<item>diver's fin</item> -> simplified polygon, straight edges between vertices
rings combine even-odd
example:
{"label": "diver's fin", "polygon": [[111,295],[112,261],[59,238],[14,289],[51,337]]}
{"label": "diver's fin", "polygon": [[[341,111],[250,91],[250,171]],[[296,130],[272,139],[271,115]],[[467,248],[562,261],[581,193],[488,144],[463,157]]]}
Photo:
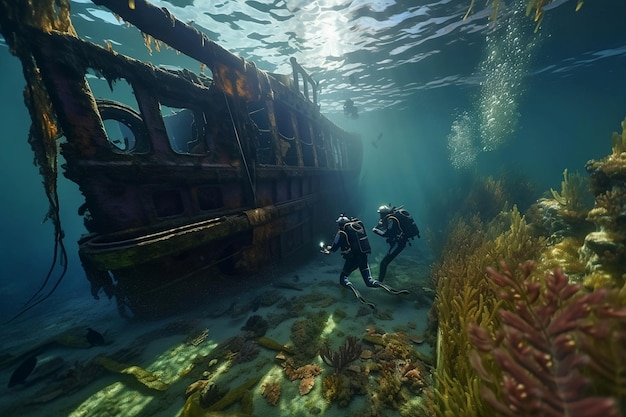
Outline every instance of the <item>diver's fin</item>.
{"label": "diver's fin", "polygon": [[352,284],[348,284],[347,287],[349,287],[352,291],[357,299],[362,303],[369,306],[371,309],[375,310],[376,308],[375,304],[369,302],[362,297],[360,293]]}
{"label": "diver's fin", "polygon": [[408,290],[404,289],[400,290],[390,287],[385,284],[378,282],[378,286],[391,294],[396,295],[407,295],[411,293]]}

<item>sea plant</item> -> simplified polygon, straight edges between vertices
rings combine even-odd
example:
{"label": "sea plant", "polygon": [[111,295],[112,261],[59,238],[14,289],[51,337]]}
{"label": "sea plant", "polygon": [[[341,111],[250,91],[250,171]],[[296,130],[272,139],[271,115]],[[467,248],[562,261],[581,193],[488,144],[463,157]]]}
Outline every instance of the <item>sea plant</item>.
{"label": "sea plant", "polygon": [[467,330],[471,322],[488,329],[498,327],[497,310],[501,302],[494,289],[485,278],[485,268],[496,265],[502,258],[513,264],[536,258],[545,247],[545,240],[532,236],[523,216],[515,207],[511,211],[502,213],[488,223],[484,223],[476,216],[466,219],[458,218],[444,247],[444,256],[433,268],[433,277],[437,290],[433,316],[438,320],[429,328],[436,329],[437,349],[437,362],[435,376],[435,386],[432,403],[426,406],[432,408],[432,414],[447,417],[452,409],[456,417],[483,415],[490,415],[480,396],[478,374],[467,360],[471,347]]}
{"label": "sea plant", "polygon": [[579,173],[569,174],[566,168],[563,173],[563,180],[561,183],[561,191],[559,192],[551,188],[550,190],[553,197],[567,212],[576,213],[587,212],[585,197],[587,195],[591,196],[587,189],[587,179]]}
{"label": "sea plant", "polygon": [[[67,257],[64,241],[65,234],[61,223],[58,190],[58,141],[63,135],[57,119],[57,115],[52,106],[50,95],[46,88],[32,51],[26,42],[19,42],[20,36],[14,33],[21,28],[10,22],[18,22],[49,32],[53,30],[71,35],[76,34],[70,19],[70,0],[35,0],[33,1],[0,1],[0,33],[9,47],[9,51],[20,59],[26,81],[24,92],[24,101],[31,117],[31,124],[28,140],[35,156],[34,163],[39,168],[49,205],[44,221],[51,220],[54,230],[54,256],[47,275],[39,288],[11,320],[15,319],[50,297],[57,288],[67,272]],[[57,259],[61,268],[51,289],[44,291],[52,277],[52,273],[57,265]]]}
{"label": "sea plant", "polygon": [[326,311],[321,310],[307,314],[305,318],[294,322],[291,328],[291,340],[294,347],[292,351],[294,359],[298,362],[306,363],[311,359],[317,356],[319,349],[321,335],[329,315]]}
{"label": "sea plant", "polygon": [[471,323],[468,329],[471,343],[475,348],[470,352],[470,362],[482,380],[480,395],[496,414],[502,416],[593,416],[616,417],[620,414],[617,400],[605,392],[593,392],[592,388],[598,391],[597,386],[588,376],[591,369],[601,376],[622,368],[618,378],[613,378],[610,382],[621,387],[618,391],[623,392],[626,373],[623,369],[626,355],[602,352],[594,340],[599,338],[615,347],[615,340],[623,342],[626,337],[626,308],[616,307],[607,297],[609,292],[604,289],[585,293],[578,284],[569,284],[569,277],[557,268],[540,282],[530,277],[536,265],[532,262],[521,264],[517,273],[505,262],[500,262],[500,273],[493,268],[487,268],[487,275],[502,302],[498,309],[499,326],[494,329]]}
{"label": "sea plant", "polygon": [[626,152],[626,117],[621,123],[622,133],[613,132],[612,137],[612,153],[615,155],[619,155],[622,153]]}
{"label": "sea plant", "polygon": [[337,351],[332,350],[326,342],[320,349],[320,356],[324,363],[333,368],[336,373],[340,373],[351,363],[360,357],[362,350],[362,345],[358,342],[356,337],[352,336],[348,336],[342,346],[341,345]]}
{"label": "sea plant", "polygon": [[[526,15],[531,17],[537,23],[535,31],[537,31],[543,19],[545,6],[552,2],[552,0],[525,0],[526,6]],[[491,2],[492,12],[489,18],[494,21],[497,19],[500,6],[500,0],[492,0]],[[465,20],[474,8],[475,0],[471,0],[467,11],[464,17]],[[584,0],[577,0],[575,8],[576,12],[580,10],[583,4]]]}

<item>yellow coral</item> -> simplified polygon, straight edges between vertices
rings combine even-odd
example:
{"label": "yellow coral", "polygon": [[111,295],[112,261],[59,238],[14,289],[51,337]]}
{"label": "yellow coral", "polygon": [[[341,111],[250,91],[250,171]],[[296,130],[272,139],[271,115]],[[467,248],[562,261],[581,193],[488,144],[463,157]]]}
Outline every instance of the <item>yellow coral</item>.
{"label": "yellow coral", "polygon": [[621,123],[622,130],[621,134],[616,132],[613,133],[612,138],[612,153],[615,155],[619,155],[624,152],[626,152],[626,117]]}
{"label": "yellow coral", "polygon": [[556,268],[561,268],[566,274],[582,274],[585,270],[585,266],[581,261],[578,251],[583,243],[582,239],[574,237],[565,237],[562,241],[547,248],[540,260],[542,271],[548,272],[553,270]]}
{"label": "yellow coral", "polygon": [[550,189],[553,198],[562,206],[567,210],[575,212],[585,211],[584,196],[587,191],[587,182],[585,177],[578,173],[570,175],[566,168],[563,172],[563,180],[561,183],[561,191],[560,193],[553,189]]}

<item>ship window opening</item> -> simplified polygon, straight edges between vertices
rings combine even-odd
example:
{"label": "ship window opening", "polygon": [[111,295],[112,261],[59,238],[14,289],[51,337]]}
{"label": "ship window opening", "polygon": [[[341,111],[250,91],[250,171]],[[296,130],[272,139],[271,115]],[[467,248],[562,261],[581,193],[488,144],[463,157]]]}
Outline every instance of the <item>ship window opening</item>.
{"label": "ship window opening", "polygon": [[217,209],[223,207],[223,200],[221,190],[219,187],[201,187],[196,190],[196,194],[199,208],[204,211]]}
{"label": "ship window opening", "polygon": [[108,141],[112,148],[115,152],[128,154],[133,153],[146,153],[150,151],[150,144],[146,128],[140,115],[132,108],[122,103],[111,100],[97,99],[96,103]]}
{"label": "ship window opening", "polygon": [[284,106],[277,102],[275,111],[276,120],[279,136],[279,145],[284,164],[292,166],[297,166],[298,164],[297,145],[295,141],[295,131],[293,123],[292,113]]}
{"label": "ship window opening", "polygon": [[303,162],[305,166],[315,166],[314,147],[314,142],[312,138],[311,131],[310,122],[306,117],[300,116],[298,119],[298,125],[300,141],[302,145],[302,150]]}
{"label": "ship window opening", "polygon": [[342,151],[337,139],[334,136],[330,135],[330,143],[333,166],[333,167],[337,168],[341,168],[342,166]]}
{"label": "ship window opening", "polygon": [[92,68],[87,68],[85,75],[93,95],[99,100],[101,99],[105,101],[109,100],[121,103],[125,106],[130,108],[137,113],[140,112],[138,104],[132,87],[126,78],[108,79],[99,71]]}
{"label": "ship window opening", "polygon": [[323,133],[319,130],[315,129],[315,145],[318,162],[318,167],[327,167],[328,163],[326,154],[326,150],[324,144],[324,137]]}
{"label": "ship window opening", "polygon": [[257,140],[257,161],[261,164],[274,164],[274,152],[272,142],[272,133],[267,108],[263,106],[263,103],[257,102],[248,103],[248,111],[250,119],[255,128]]}
{"label": "ship window opening", "polygon": [[179,154],[198,155],[206,155],[208,150],[205,139],[205,134],[206,118],[203,112],[193,110],[184,108],[175,108],[161,105],[161,111],[163,115],[163,119],[170,145],[173,151]]}
{"label": "ship window opening", "polygon": [[184,213],[184,206],[180,192],[177,190],[158,190],[153,193],[152,197],[155,210],[156,216],[161,218],[177,216]]}
{"label": "ship window opening", "polygon": [[125,153],[130,153],[135,148],[137,140],[133,132],[124,124],[116,120],[103,120],[104,128],[110,144],[116,149]]}

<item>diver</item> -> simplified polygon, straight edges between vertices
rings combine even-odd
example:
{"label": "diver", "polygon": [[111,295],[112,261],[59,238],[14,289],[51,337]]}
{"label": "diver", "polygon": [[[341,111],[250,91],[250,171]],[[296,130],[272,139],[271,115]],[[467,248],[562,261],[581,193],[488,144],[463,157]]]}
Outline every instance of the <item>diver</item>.
{"label": "diver", "polygon": [[344,102],[343,106],[344,114],[345,115],[353,119],[358,119],[359,115],[358,114],[358,109],[354,104],[353,100],[349,99],[348,99]]}
{"label": "diver", "polygon": [[367,287],[378,288],[382,288],[393,294],[408,294],[408,290],[396,290],[380,283],[372,278],[370,268],[368,262],[368,256],[371,252],[368,238],[363,223],[357,218],[349,218],[342,213],[336,221],[338,229],[332,245],[327,246],[323,246],[322,253],[327,255],[340,249],[345,261],[339,277],[339,282],[342,286],[350,289],[359,301],[367,305],[372,309],[376,308],[374,304],[367,301],[363,298],[359,292],[348,279],[349,275],[358,268]]}
{"label": "diver", "polygon": [[409,239],[414,239],[415,235],[420,238],[419,230],[412,217],[407,210],[403,210],[402,206],[396,207],[389,205],[382,205],[377,210],[380,216],[378,224],[373,228],[373,232],[381,237],[385,237],[389,247],[388,253],[384,257],[380,264],[379,277],[378,281],[383,282],[385,278],[388,266],[405,247],[407,243],[411,246]]}

